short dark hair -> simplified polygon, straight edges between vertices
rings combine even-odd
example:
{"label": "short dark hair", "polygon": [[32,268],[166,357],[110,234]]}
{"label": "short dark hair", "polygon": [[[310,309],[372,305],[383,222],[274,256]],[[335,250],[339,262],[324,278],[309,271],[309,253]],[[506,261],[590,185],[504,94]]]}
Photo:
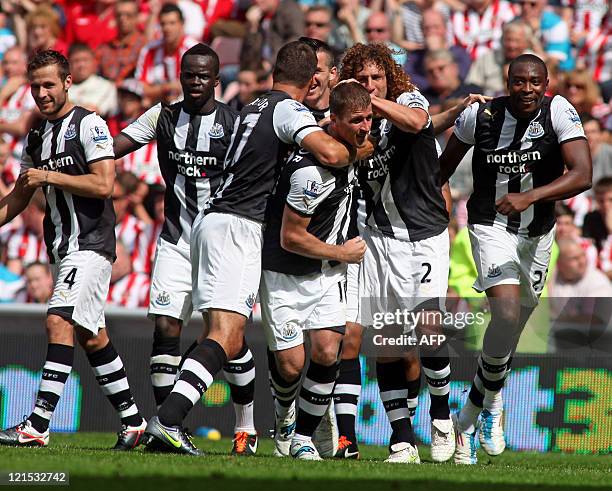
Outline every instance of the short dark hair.
{"label": "short dark hair", "polygon": [[558,218],[562,216],[571,216],[573,220],[575,216],[575,212],[568,206],[564,203],[559,201],[555,203],[555,208],[554,210],[555,214],[555,218]]}
{"label": "short dark hair", "polygon": [[317,59],[314,49],[307,43],[298,41],[294,41],[286,44],[279,50],[273,72],[273,79],[274,83],[286,83],[301,88],[308,85],[316,71],[317,63]]}
{"label": "short dark hair", "polygon": [[65,81],[70,72],[70,68],[69,63],[65,56],[54,50],[43,50],[35,54],[28,64],[27,69],[28,76],[30,77],[34,71],[47,66],[53,65],[57,65],[57,70],[61,80]]}
{"label": "short dark hair", "polygon": [[300,37],[299,41],[307,44],[313,48],[316,53],[322,52],[326,54],[328,59],[328,66],[330,69],[336,65],[335,55],[330,45],[324,41],[319,40],[314,38],[304,37]]}
{"label": "short dark hair", "polygon": [[208,57],[212,58],[213,62],[213,69],[216,74],[218,74],[220,64],[218,54],[211,48],[207,45],[202,43],[198,43],[192,47],[187,50],[184,54],[181,60],[181,68],[182,68],[184,61],[187,56],[201,56]]}
{"label": "short dark hair", "polygon": [[184,18],[183,14],[181,10],[176,4],[170,3],[164,3],[161,8],[159,14],[160,19],[162,15],[165,15],[171,13],[177,13],[181,23],[184,23]]}
{"label": "short dark hair", "polygon": [[68,58],[72,57],[74,54],[82,52],[87,52],[93,55],[95,55],[94,51],[93,50],[89,45],[84,43],[77,42],[70,45],[68,52]]}
{"label": "short dark hair", "polygon": [[539,57],[535,55],[531,54],[522,54],[517,57],[513,59],[510,63],[508,70],[509,79],[512,75],[513,67],[520,64],[533,64],[541,67],[544,71],[546,79],[548,76],[548,70],[545,62]]}
{"label": "short dark hair", "polygon": [[36,260],[25,264],[24,269],[24,273],[33,267],[35,267],[39,266],[43,268],[47,274],[51,274],[51,270],[49,264],[38,260]]}
{"label": "short dark hair", "polygon": [[603,193],[607,192],[612,191],[612,176],[605,176],[607,177],[603,177],[596,182],[593,188],[594,193]]}
{"label": "short dark hair", "polygon": [[330,113],[343,117],[347,115],[350,111],[362,110],[366,109],[371,103],[371,97],[368,91],[361,84],[354,82],[345,82],[335,86],[330,95]]}

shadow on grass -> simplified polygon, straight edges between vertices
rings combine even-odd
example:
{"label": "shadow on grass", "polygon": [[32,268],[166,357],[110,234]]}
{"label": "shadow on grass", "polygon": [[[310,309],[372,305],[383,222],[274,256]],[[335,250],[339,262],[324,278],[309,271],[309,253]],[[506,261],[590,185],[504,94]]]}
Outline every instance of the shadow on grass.
{"label": "shadow on grass", "polygon": [[[202,489],[217,490],[256,491],[254,490],[270,491],[278,489],[284,491],[303,491],[341,489],[377,491],[381,490],[440,491],[448,490],[455,491],[474,491],[474,483],[459,483],[455,481],[435,480],[393,480],[311,479],[300,479],[296,477],[287,479],[262,479],[252,478],[248,479],[236,478],[220,473],[215,473],[205,478],[178,478],[156,477],[137,478],[115,477],[111,478],[91,477],[76,477],[70,479],[70,489],[87,489],[87,491],[110,490],[163,489],[164,491],[175,490],[185,491]],[[545,491],[572,491],[585,488],[579,486],[550,486],[538,484],[531,485],[523,483],[509,484],[496,484],[492,485],[496,491],[532,490]]]}

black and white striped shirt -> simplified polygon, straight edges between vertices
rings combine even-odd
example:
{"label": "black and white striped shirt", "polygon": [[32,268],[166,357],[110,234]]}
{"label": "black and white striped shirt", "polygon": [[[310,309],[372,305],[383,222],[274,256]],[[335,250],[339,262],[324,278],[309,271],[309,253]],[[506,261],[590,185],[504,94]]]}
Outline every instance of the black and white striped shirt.
{"label": "black and white striped shirt", "polygon": [[[50,121],[46,120],[28,132],[22,157],[22,172],[30,168],[54,171],[74,176],[90,174],[89,165],[102,160],[114,159],[113,142],[105,122],[100,116],[79,106],[76,106],[59,120]],[[102,199],[79,196],[47,184],[44,188],[47,203],[44,221],[44,238],[51,263],[57,263],[69,254],[77,251],[88,250],[97,251],[106,255],[110,258],[115,259],[115,215],[111,199]]]}
{"label": "black and white striped shirt", "polygon": [[286,205],[301,215],[312,218],[306,230],[322,241],[331,244],[343,244],[347,238],[350,218],[350,212],[355,177],[353,165],[343,168],[332,168],[323,166],[309,153],[303,149],[293,155],[282,170],[275,192],[271,200],[264,236],[262,263],[262,269],[293,275],[305,275],[322,272],[339,264],[334,261],[313,259],[290,252],[282,248],[280,240],[283,213]]}
{"label": "black and white striped shirt", "polygon": [[226,159],[226,171],[223,184],[211,201],[210,206],[205,212],[230,213],[252,219],[258,222],[264,222],[268,200],[273,190],[282,166],[286,161],[292,148],[297,145],[310,133],[321,130],[308,108],[282,91],[272,90],[242,108],[239,119],[236,124]]}
{"label": "black and white striped shirt", "polygon": [[454,133],[458,139],[467,144],[474,145],[474,153],[472,163],[474,190],[467,204],[469,223],[495,226],[516,234],[532,237],[542,235],[551,230],[555,222],[554,211],[554,202],[540,202],[530,206],[522,213],[508,216],[496,213],[495,202],[506,194],[524,192],[549,183],[561,176],[565,170],[561,150],[561,143],[585,137],[580,119],[574,107],[562,96],[553,97],[545,97],[542,106],[531,119],[517,119],[509,111],[509,97],[499,97],[482,105],[474,103],[462,113],[455,123]]}
{"label": "black and white striped shirt", "polygon": [[213,111],[208,114],[190,114],[185,110],[182,101],[168,106],[160,104],[154,105],[121,133],[137,144],[144,145],[156,139],[160,170],[166,184],[165,199],[165,220],[161,235],[163,239],[173,244],[189,245],[192,223],[197,214],[207,206],[210,198],[221,184],[225,157],[230,141],[237,113],[227,105],[217,102]]}
{"label": "black and white striped shirt", "polygon": [[[359,184],[365,206],[365,224],[385,235],[404,241],[420,241],[440,234],[446,229],[449,220],[439,182],[439,164],[437,147],[431,122],[426,128],[416,134],[404,132],[386,119],[375,121],[380,138],[372,156],[357,163]],[[398,104],[427,111],[428,102],[418,91],[402,93],[397,100]],[[362,221],[364,209],[360,209]]]}

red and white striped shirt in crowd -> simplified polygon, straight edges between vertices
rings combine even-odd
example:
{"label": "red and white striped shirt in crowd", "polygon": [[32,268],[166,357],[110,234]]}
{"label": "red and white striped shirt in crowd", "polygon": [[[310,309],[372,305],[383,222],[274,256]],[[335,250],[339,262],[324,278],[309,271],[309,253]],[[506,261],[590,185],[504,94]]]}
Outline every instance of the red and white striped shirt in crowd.
{"label": "red and white striped shirt in crowd", "polygon": [[589,34],[586,39],[585,43],[578,53],[578,59],[583,62],[590,71],[597,82],[603,82],[612,79],[612,17],[609,13],[604,20],[600,28]]}
{"label": "red and white striped shirt in crowd", "polygon": [[132,272],[110,285],[107,303],[112,305],[130,308],[141,307],[147,307],[149,303],[149,299],[150,279],[148,275],[142,273]]}
{"label": "red and white striped shirt in crowd", "polygon": [[159,234],[160,228],[157,224],[147,224],[136,217],[128,213],[123,218],[115,227],[116,238],[118,242],[122,242],[130,256],[133,272],[142,273],[147,275],[151,275],[152,262],[155,252],[157,239]]}
{"label": "red and white striped shirt in crowd", "polygon": [[582,227],[584,220],[585,215],[595,209],[595,205],[594,201],[592,197],[587,196],[584,192],[578,195],[568,199],[564,200],[564,204],[566,204],[574,213],[574,224],[579,227]]}
{"label": "red and white striped shirt in crowd", "polygon": [[27,228],[23,226],[16,230],[9,235],[7,241],[7,259],[10,260],[20,259],[24,265],[37,261],[47,263],[48,257],[44,239],[39,237]]}
{"label": "red and white striped shirt in crowd", "polygon": [[580,237],[578,239],[578,243],[584,251],[586,255],[587,263],[589,267],[598,268],[599,264],[598,252],[596,247],[592,240],[592,239]]}
{"label": "red and white striped shirt in crowd", "polygon": [[577,33],[582,33],[586,35],[592,34],[600,28],[608,11],[608,0],[562,0],[561,5],[572,9],[573,13],[570,28]]}
{"label": "red and white striped shirt in crowd", "polygon": [[142,50],[139,57],[136,69],[135,76],[139,81],[149,84],[158,84],[166,82],[179,80],[180,70],[180,62],[183,55],[188,49],[197,44],[196,40],[184,35],[177,49],[172,53],[166,53],[162,39],[153,41],[145,46]]}
{"label": "red and white striped shirt in crowd", "polygon": [[[19,87],[9,98],[5,100],[0,108],[0,119],[9,122],[13,122],[23,117],[24,112],[30,111],[35,108],[35,103],[31,93],[29,84],[24,84]],[[4,132],[3,138],[10,146],[12,155],[19,160],[22,156],[23,142],[24,138],[20,138]]]}
{"label": "red and white striped shirt in crowd", "polygon": [[130,172],[149,185],[158,184],[164,185],[164,181],[160,171],[157,153],[157,143],[153,141],[124,156],[118,163],[119,170],[126,172]]}
{"label": "red and white striped shirt in crowd", "polygon": [[460,46],[467,50],[473,60],[489,51],[500,47],[502,35],[502,28],[503,24],[513,19],[516,15],[513,5],[505,0],[493,0],[482,14],[470,8],[463,11],[456,11],[452,12],[450,20],[452,37],[455,44]]}
{"label": "red and white striped shirt in crowd", "polygon": [[9,155],[0,172],[0,178],[6,186],[12,186],[16,181],[19,175],[21,167],[20,161],[12,156]]}

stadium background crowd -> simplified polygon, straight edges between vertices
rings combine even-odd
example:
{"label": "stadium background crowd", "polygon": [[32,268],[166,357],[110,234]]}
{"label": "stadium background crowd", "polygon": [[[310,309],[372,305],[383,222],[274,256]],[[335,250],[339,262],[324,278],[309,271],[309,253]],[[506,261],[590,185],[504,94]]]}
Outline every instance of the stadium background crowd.
{"label": "stadium background crowd", "polygon": [[[221,81],[216,97],[238,109],[272,86],[271,63],[282,44],[304,35],[328,42],[341,60],[342,51],[357,42],[385,42],[395,49],[395,57],[429,101],[431,114],[446,110],[471,93],[503,96],[509,61],[527,51],[546,59],[550,80],[548,95],[562,94],[578,109],[593,157],[593,189],[557,205],[557,239],[549,276],[548,295],[565,297],[612,296],[612,86],[612,0],[368,0],[180,0],[164,3],[159,0],[0,0],[0,194],[5,196],[17,177],[23,138],[38,116],[25,76],[28,56],[40,49],[56,49],[69,57],[74,83],[70,90],[70,100],[102,115],[114,136],[155,103],[180,99],[179,68],[181,55],[199,40],[209,44],[218,52],[221,62]],[[164,184],[160,174],[154,142],[118,162],[113,200],[117,217],[117,260],[113,268],[108,304],[127,307],[147,306],[152,259],[163,219]],[[47,303],[53,287],[41,229],[46,200],[39,191],[21,217],[0,229],[0,302]],[[477,273],[470,253],[465,203],[471,191],[470,152],[451,181],[453,201],[450,296],[475,297],[471,286]],[[448,133],[439,141],[443,148]]]}

